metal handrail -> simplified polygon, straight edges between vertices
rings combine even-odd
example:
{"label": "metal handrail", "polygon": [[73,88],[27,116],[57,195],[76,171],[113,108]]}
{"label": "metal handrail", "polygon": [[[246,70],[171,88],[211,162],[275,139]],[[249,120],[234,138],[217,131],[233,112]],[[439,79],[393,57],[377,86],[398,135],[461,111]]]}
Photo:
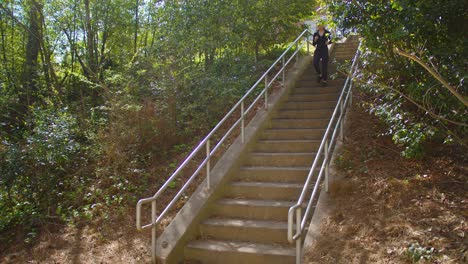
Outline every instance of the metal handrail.
{"label": "metal handrail", "polygon": [[[288,226],[287,237],[289,242],[292,243],[296,240],[296,263],[301,264],[302,235],[306,226],[311,209],[321,183],[323,175],[325,174],[325,190],[328,191],[329,179],[328,171],[331,155],[338,131],[340,127],[340,137],[343,138],[343,125],[344,115],[348,106],[352,99],[352,89],[353,81],[351,77],[348,77],[345,82],[343,89],[340,95],[335,108],[320,145],[298,200],[288,211]],[[317,177],[317,179],[310,195],[304,215],[302,215],[302,210],[307,194],[310,190],[310,186],[311,182],[314,177],[316,168],[319,164],[322,155],[324,156]],[[350,71],[351,75],[353,75],[357,69],[358,65],[357,63],[360,53],[360,48],[361,42],[354,56]],[[296,215],[295,232],[293,236],[294,214]],[[330,134],[332,130],[332,128],[334,133]],[[336,116],[340,113],[338,117]]]}
{"label": "metal handrail", "polygon": [[[152,262],[156,263],[156,226],[179,199],[188,187],[204,167],[206,168],[207,185],[209,189],[211,186],[210,172],[211,168],[210,160],[214,154],[236,128],[240,125],[241,129],[241,138],[243,144],[245,140],[245,120],[246,116],[263,96],[265,109],[268,109],[268,89],[279,77],[282,74],[283,87],[285,83],[285,72],[286,68],[295,56],[297,64],[299,51],[307,44],[307,52],[310,53],[308,40],[299,45],[301,39],[305,36],[307,32],[311,33],[307,28],[294,40],[282,54],[254,84],[244,95],[206,136],[200,142],[180,165],[153,196],[139,200],[136,207],[136,226],[138,230],[152,228]],[[193,159],[204,147],[206,150],[206,158],[200,163],[195,171],[181,188],[170,202],[165,207],[161,213],[157,216],[156,207],[156,201],[159,197],[179,175]],[[211,139],[222,126],[240,107],[241,114],[240,118],[234,123],[213,148],[210,147]],[[151,202],[151,223],[142,226],[141,221],[141,216],[142,206]],[[261,82],[265,82],[265,87],[245,110],[245,102]],[[270,79],[267,77],[280,62],[282,63],[281,69]],[[286,54],[295,46],[296,48],[295,52],[286,61]]]}

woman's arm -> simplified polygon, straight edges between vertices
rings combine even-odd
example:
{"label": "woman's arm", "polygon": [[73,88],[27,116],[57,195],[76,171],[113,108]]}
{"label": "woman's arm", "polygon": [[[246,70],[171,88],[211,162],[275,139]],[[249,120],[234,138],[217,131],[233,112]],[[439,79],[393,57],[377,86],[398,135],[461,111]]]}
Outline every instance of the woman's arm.
{"label": "woman's arm", "polygon": [[313,40],[312,45],[315,46],[317,45],[317,40],[318,42],[319,37],[317,33],[314,33],[313,38]]}
{"label": "woman's arm", "polygon": [[327,45],[332,44],[332,36],[330,32],[328,31],[325,32],[326,35],[326,39],[325,44]]}

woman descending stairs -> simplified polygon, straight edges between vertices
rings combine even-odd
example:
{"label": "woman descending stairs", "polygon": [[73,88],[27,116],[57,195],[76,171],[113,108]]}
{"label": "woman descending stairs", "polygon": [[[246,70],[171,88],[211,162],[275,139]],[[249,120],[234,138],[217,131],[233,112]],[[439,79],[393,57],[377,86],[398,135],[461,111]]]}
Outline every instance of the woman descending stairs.
{"label": "woman descending stairs", "polygon": [[[185,247],[184,256],[186,263],[229,264],[280,264],[295,263],[295,245],[287,242],[287,222],[288,210],[298,199],[320,143],[333,111],[344,83],[344,79],[329,80],[327,88],[316,82],[317,77],[311,64],[287,99],[275,114],[250,153],[245,157],[235,177],[228,183],[223,197],[212,203],[210,216],[199,224],[199,235],[197,240],[190,241]],[[358,39],[335,45],[334,56],[337,61],[351,59],[355,53]],[[336,71],[334,65],[330,65],[330,73]]]}

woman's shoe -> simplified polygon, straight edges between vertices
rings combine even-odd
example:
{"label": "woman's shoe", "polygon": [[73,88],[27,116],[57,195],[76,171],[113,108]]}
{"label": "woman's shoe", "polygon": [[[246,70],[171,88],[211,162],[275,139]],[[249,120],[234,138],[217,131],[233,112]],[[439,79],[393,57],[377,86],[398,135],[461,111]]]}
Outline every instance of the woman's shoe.
{"label": "woman's shoe", "polygon": [[323,87],[326,87],[327,85],[327,81],[326,80],[322,80],[322,82],[321,82]]}

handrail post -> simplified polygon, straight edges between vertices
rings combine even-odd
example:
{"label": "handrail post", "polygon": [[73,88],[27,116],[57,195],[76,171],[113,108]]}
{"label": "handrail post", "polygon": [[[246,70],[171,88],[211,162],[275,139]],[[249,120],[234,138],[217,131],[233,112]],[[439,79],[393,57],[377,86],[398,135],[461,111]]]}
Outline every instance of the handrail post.
{"label": "handrail post", "polygon": [[157,219],[156,210],[156,200],[155,200],[151,202],[151,209],[152,217],[151,215],[152,223],[151,231],[152,235],[151,250],[152,263],[155,264],[156,264],[156,235],[157,227],[155,223]]}
{"label": "handrail post", "polygon": [[307,54],[310,55],[310,47],[309,40],[309,36],[306,37],[307,50]]}
{"label": "handrail post", "polygon": [[329,159],[328,161],[329,155],[329,151],[328,144],[329,146],[328,139],[325,142],[324,150],[325,152],[325,191],[328,192],[329,190]]}
{"label": "handrail post", "polygon": [[296,42],[296,60],[295,64],[297,65],[299,61],[299,42]]}
{"label": "handrail post", "polygon": [[243,144],[245,141],[245,118],[244,105],[244,101],[242,101],[241,104],[241,140]]}
{"label": "handrail post", "polygon": [[285,65],[285,58],[283,55],[282,60],[282,79],[283,89],[285,86],[285,70],[286,72]]}
{"label": "handrail post", "polygon": [[211,186],[210,173],[210,162],[211,158],[210,143],[210,139],[208,139],[206,143],[206,150],[207,162],[206,166],[207,182],[208,190]]}
{"label": "handrail post", "polygon": [[268,78],[266,74],[265,76],[265,95],[264,93],[265,99],[264,97],[265,105],[265,109],[268,110]]}
{"label": "handrail post", "polygon": [[341,111],[341,115],[340,115],[341,117],[339,121],[340,122],[339,127],[340,125],[340,140],[343,141],[344,137],[344,121],[345,115],[344,117],[345,112],[343,100],[342,100],[340,104]]}
{"label": "handrail post", "polygon": [[301,206],[303,205],[300,205],[296,210],[296,233],[300,235],[299,236],[296,240],[296,264],[301,264],[302,256],[301,258],[302,252],[302,236],[301,223],[302,219]]}

